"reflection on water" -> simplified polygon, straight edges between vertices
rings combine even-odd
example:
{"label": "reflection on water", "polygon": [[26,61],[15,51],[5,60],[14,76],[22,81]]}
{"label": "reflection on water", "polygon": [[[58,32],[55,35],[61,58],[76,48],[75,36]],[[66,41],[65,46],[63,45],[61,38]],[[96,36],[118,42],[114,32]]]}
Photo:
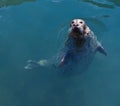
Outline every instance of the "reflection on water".
{"label": "reflection on water", "polygon": [[114,3],[115,5],[120,6],[120,0],[107,0]]}
{"label": "reflection on water", "polygon": [[[106,8],[110,8],[111,9],[115,8],[115,6],[111,4],[107,3],[100,2],[93,0],[81,0],[84,2],[90,3],[99,7]],[[120,1],[118,0],[106,0],[110,2],[111,2],[117,6],[120,6]]]}
{"label": "reflection on water", "polygon": [[37,0],[0,0],[0,8],[3,7],[9,6],[12,5],[16,5],[20,4],[24,2],[32,2]]}
{"label": "reflection on water", "polygon": [[87,2],[97,6],[100,7],[104,8],[108,8],[113,9],[114,7],[114,5],[102,3],[97,1],[89,0],[82,0],[83,2]]}

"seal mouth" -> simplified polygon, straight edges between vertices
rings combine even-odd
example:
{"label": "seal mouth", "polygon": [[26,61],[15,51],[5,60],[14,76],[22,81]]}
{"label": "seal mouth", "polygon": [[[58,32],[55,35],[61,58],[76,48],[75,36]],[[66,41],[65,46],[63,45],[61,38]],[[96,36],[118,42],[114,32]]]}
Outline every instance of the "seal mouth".
{"label": "seal mouth", "polygon": [[79,28],[75,27],[74,26],[73,32],[77,33],[81,33],[80,32]]}
{"label": "seal mouth", "polygon": [[77,27],[74,27],[72,30],[74,37],[76,37],[79,38],[77,37],[83,38],[83,34],[81,30]]}

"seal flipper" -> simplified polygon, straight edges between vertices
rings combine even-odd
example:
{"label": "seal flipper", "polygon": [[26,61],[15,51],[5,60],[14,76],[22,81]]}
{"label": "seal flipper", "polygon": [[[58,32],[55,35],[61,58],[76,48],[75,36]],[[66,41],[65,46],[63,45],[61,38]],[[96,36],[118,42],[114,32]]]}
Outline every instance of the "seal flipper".
{"label": "seal flipper", "polygon": [[63,66],[65,64],[66,56],[65,54],[60,61],[59,66]]}
{"label": "seal flipper", "polygon": [[71,60],[73,57],[73,56],[72,52],[68,50],[63,56],[60,61],[59,67],[60,66],[62,66],[68,63],[70,58]]}
{"label": "seal flipper", "polygon": [[29,70],[37,68],[41,66],[47,66],[48,65],[48,61],[46,60],[41,60],[37,62],[38,61],[28,60],[27,63],[28,63],[27,66],[23,67],[28,70]]}
{"label": "seal flipper", "polygon": [[24,68],[28,70],[29,70],[39,67],[39,65],[36,61],[30,60],[28,60],[27,63],[28,63]]}
{"label": "seal flipper", "polygon": [[107,53],[99,41],[98,43],[98,48],[97,46],[96,51],[98,51],[106,56],[107,56]]}

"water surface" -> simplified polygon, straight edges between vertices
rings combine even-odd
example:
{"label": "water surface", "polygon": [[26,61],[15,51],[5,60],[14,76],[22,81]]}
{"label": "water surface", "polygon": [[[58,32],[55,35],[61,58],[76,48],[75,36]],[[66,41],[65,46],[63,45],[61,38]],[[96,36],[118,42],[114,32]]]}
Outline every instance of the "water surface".
{"label": "water surface", "polygon": [[[81,106],[120,106],[120,100],[119,102],[120,94],[120,82],[119,84],[120,76],[120,45],[119,41],[120,37],[120,30],[119,26],[120,22],[120,1],[118,0],[59,0],[2,0],[0,3],[0,67],[0,105],[3,106]],[[33,59],[37,60],[45,58],[49,58],[55,55],[64,41],[64,37],[68,34],[67,33],[70,21],[74,18],[82,18],[86,21],[88,25],[94,32],[102,43],[104,47],[108,52],[108,56],[106,57],[98,53],[96,55],[92,63],[88,69],[83,73],[79,75],[68,77],[63,76],[56,74],[55,70],[53,70],[42,68],[31,71],[25,71],[24,68],[28,59]]]}

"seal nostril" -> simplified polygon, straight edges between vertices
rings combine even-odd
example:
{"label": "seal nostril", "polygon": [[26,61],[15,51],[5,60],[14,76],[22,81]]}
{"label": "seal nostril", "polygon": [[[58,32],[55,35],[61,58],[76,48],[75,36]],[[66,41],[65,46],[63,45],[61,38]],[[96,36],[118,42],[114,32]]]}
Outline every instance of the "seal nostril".
{"label": "seal nostril", "polygon": [[75,26],[75,24],[72,25]]}
{"label": "seal nostril", "polygon": [[79,24],[75,25],[78,26],[79,26]]}

